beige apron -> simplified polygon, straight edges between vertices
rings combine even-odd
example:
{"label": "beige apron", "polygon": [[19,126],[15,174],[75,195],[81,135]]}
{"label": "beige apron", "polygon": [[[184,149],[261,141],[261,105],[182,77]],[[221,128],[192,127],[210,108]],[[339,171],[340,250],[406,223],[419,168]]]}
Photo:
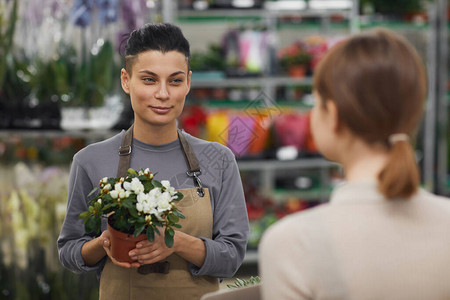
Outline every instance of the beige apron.
{"label": "beige apron", "polygon": [[[219,282],[217,278],[209,276],[192,276],[188,268],[188,263],[175,253],[165,259],[171,264],[168,274],[158,273],[140,274],[136,268],[124,268],[117,266],[108,258],[104,267],[100,281],[100,300],[119,300],[170,299],[197,300],[206,293],[219,289]],[[201,182],[197,176],[201,174],[197,160],[194,154],[182,133],[179,131],[179,138],[190,170],[189,175],[194,177],[197,188],[183,189],[179,190],[185,197],[177,204],[186,218],[180,219],[181,231],[193,236],[211,238],[213,223],[212,211],[208,189],[201,186]],[[123,171],[128,169],[131,150],[132,136],[132,126],[127,132],[121,147],[122,154],[118,172],[123,175]],[[125,156],[129,162],[122,162]]]}

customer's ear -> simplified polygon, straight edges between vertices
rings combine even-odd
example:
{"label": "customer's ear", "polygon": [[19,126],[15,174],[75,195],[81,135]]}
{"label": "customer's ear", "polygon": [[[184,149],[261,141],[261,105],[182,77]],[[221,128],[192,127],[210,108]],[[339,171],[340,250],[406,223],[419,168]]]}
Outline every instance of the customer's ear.
{"label": "customer's ear", "polygon": [[331,129],[334,133],[338,133],[342,128],[342,123],[339,119],[339,116],[337,107],[334,100],[329,100],[325,102],[327,114],[328,114],[328,119],[329,125]]}

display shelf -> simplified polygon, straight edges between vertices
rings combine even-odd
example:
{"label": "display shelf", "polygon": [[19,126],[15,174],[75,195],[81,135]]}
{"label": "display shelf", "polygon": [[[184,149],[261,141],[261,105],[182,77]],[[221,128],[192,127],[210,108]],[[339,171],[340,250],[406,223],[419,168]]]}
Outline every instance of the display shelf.
{"label": "display shelf", "polygon": [[272,194],[273,201],[277,203],[282,202],[289,198],[301,199],[307,202],[313,202],[318,200],[321,201],[324,197],[328,197],[331,193],[331,186],[328,191],[326,188],[315,188],[307,190],[297,190],[279,189],[275,189]]}
{"label": "display shelf", "polygon": [[192,80],[191,84],[191,88],[238,88],[263,87],[268,85],[273,86],[283,86],[306,85],[312,85],[313,81],[313,77],[296,78],[284,76],[276,76],[272,77],[252,77],[232,78],[205,80]]}
{"label": "display shelf", "polygon": [[0,130],[0,139],[10,138],[15,136],[19,136],[25,138],[29,138],[33,139],[38,138],[48,138],[46,139],[59,138],[69,136],[75,138],[81,138],[89,140],[99,140],[111,137],[120,132],[115,130],[72,130],[68,131],[64,130],[25,130],[17,129],[15,130]]}
{"label": "display shelf", "polygon": [[268,8],[254,9],[208,9],[204,10],[184,9],[178,10],[178,21],[199,21],[206,20],[221,21],[233,19],[240,21],[243,19],[248,19],[272,17],[283,17],[287,16],[304,17],[328,17],[338,15],[348,18],[350,17],[350,8],[346,9],[309,9],[307,8],[303,9],[299,8],[285,9],[279,9],[267,7]]}
{"label": "display shelf", "polygon": [[270,171],[277,170],[300,169],[323,168],[337,167],[339,164],[331,162],[325,159],[321,158],[303,158],[305,159],[289,160],[284,161],[278,160],[266,160],[244,161],[238,161],[238,166],[241,171],[255,171],[262,170]]}

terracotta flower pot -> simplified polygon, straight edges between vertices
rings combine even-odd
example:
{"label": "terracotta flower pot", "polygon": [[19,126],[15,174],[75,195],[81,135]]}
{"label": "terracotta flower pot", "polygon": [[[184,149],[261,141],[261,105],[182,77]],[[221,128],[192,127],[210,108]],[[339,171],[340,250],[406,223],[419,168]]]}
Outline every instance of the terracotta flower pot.
{"label": "terracotta flower pot", "polygon": [[128,254],[131,250],[136,248],[136,243],[143,240],[147,239],[146,234],[142,234],[134,238],[133,235],[121,232],[113,228],[108,221],[108,229],[111,235],[110,239],[112,256],[118,261],[123,262],[129,262],[129,263],[133,262]]}
{"label": "terracotta flower pot", "polygon": [[296,65],[289,67],[288,72],[289,76],[295,78],[301,78],[305,77],[306,73],[306,66],[304,65]]}

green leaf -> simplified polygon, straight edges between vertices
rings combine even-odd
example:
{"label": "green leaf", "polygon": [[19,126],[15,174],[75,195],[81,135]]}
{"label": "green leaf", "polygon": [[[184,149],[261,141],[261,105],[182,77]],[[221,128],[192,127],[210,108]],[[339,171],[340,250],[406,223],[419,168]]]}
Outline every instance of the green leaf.
{"label": "green leaf", "polygon": [[115,183],[119,181],[119,178],[108,178],[108,182],[113,188],[115,185]]}
{"label": "green leaf", "polygon": [[153,227],[155,231],[158,235],[161,235],[159,229],[157,227]]}
{"label": "green leaf", "polygon": [[179,201],[183,199],[184,197],[184,195],[180,192],[178,192],[176,193],[177,199],[174,199],[174,201]]}
{"label": "green leaf", "polygon": [[165,235],[169,235],[173,237],[175,233],[173,229],[174,228],[168,227],[165,229]]}
{"label": "green leaf", "polygon": [[90,215],[89,211],[84,211],[86,212],[81,213],[79,216],[80,219],[87,219]]}
{"label": "green leaf", "polygon": [[168,217],[169,221],[173,223],[177,223],[179,221],[179,217],[174,214],[173,215],[172,213],[168,215]]}
{"label": "green leaf", "polygon": [[130,199],[126,199],[122,201],[122,206],[126,207],[126,208],[130,209],[134,207],[132,201]]}
{"label": "green leaf", "polygon": [[87,196],[87,197],[91,197],[94,193],[100,190],[100,188],[99,187],[95,187]]}
{"label": "green leaf", "polygon": [[185,219],[185,217],[180,211],[176,210],[172,212],[174,213],[173,214],[182,219]]}
{"label": "green leaf", "polygon": [[154,230],[152,226],[149,226],[147,229],[147,237],[148,241],[153,242],[154,240],[155,234]]}
{"label": "green leaf", "polygon": [[156,220],[153,220],[153,224],[160,227],[163,227],[163,225],[160,221]]}
{"label": "green leaf", "polygon": [[145,227],[145,223],[144,225],[138,225],[135,230],[133,236],[134,237],[136,237],[141,234]]}
{"label": "green leaf", "polygon": [[178,224],[173,224],[172,226],[176,228],[182,228],[182,225]]}
{"label": "green leaf", "polygon": [[138,174],[134,169],[130,168],[127,170],[127,174],[137,176]]}
{"label": "green leaf", "polygon": [[154,188],[153,183],[152,185],[151,181],[147,181],[143,183],[144,187],[144,192],[147,193]]}
{"label": "green leaf", "polygon": [[86,232],[90,233],[96,231],[98,231],[97,226],[98,223],[97,222],[95,217],[93,215],[86,220],[85,227]]}
{"label": "green leaf", "polygon": [[126,220],[122,217],[120,218],[118,218],[115,223],[115,228],[120,231],[122,231],[127,228],[127,224]]}
{"label": "green leaf", "polygon": [[113,199],[109,193],[103,196],[103,203],[111,203],[109,202],[113,201]]}
{"label": "green leaf", "polygon": [[139,217],[137,209],[133,206],[130,208],[129,209],[130,214],[134,219],[135,217],[135,219]]}
{"label": "green leaf", "polygon": [[161,183],[159,181],[153,180],[152,179],[152,183],[154,187],[161,188],[163,187]]}
{"label": "green leaf", "polygon": [[168,234],[166,234],[164,238],[165,239],[165,243],[168,248],[171,248],[173,246],[174,240],[173,236],[171,236]]}

